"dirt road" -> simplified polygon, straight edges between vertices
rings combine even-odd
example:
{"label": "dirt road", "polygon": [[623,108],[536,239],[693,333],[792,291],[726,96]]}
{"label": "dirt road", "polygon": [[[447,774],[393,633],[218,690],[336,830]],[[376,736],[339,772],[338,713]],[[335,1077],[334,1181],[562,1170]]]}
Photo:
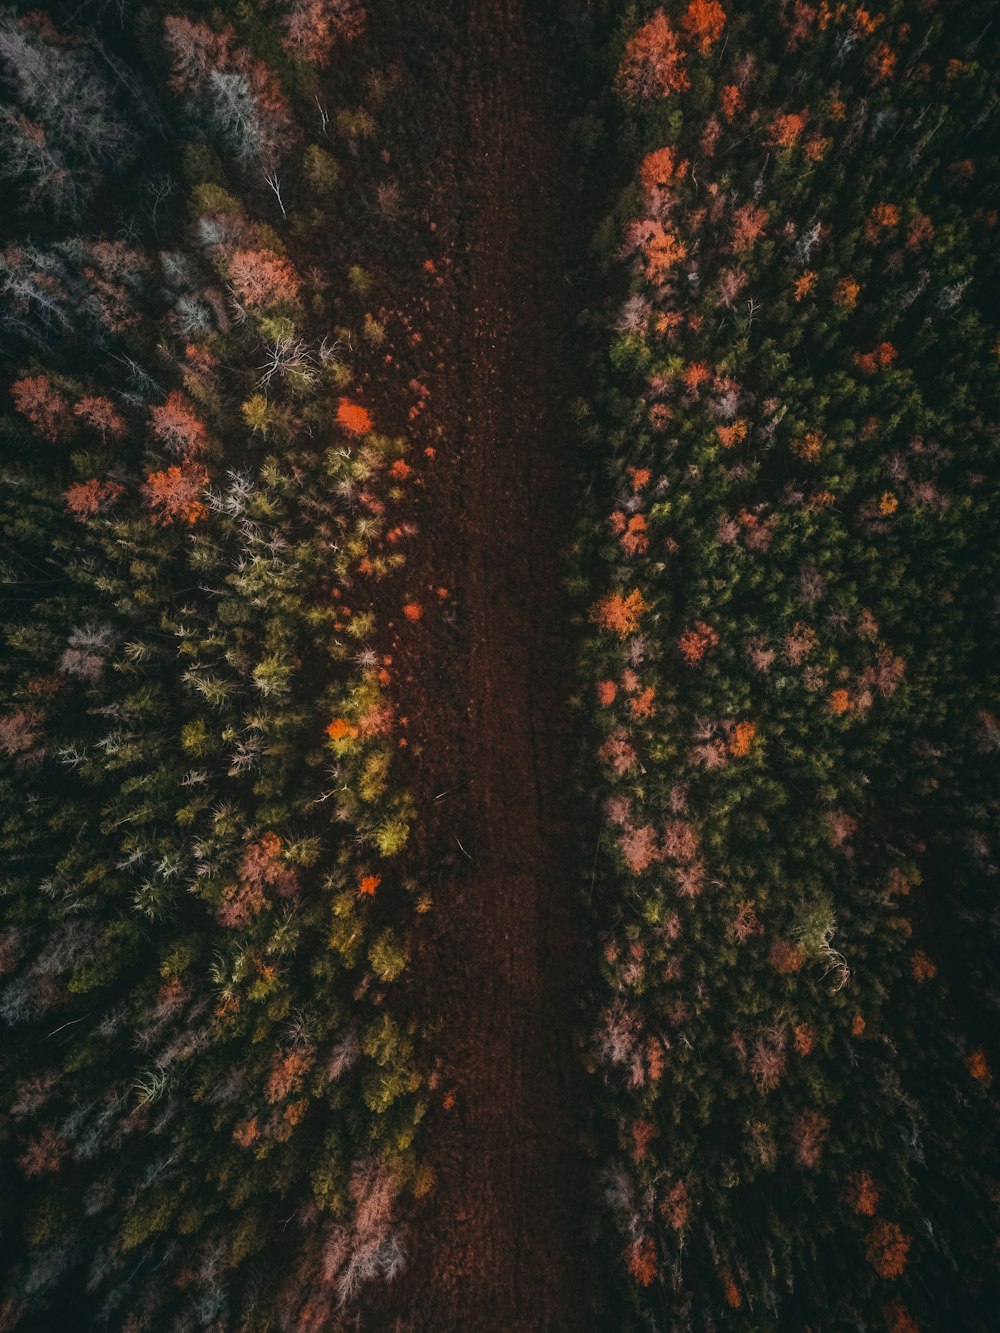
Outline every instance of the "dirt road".
{"label": "dirt road", "polygon": [[421,533],[406,575],[416,597],[439,585],[449,591],[443,609],[425,617],[410,652],[403,698],[414,759],[411,782],[421,804],[410,864],[435,901],[419,939],[409,996],[413,1013],[435,1024],[432,1045],[444,1059],[426,1140],[438,1185],[412,1229],[408,1275],[380,1301],[369,1328],[391,1316],[416,1332],[587,1330],[586,1188],[574,1030],[583,966],[570,781],[572,747],[564,708],[573,666],[560,561],[572,515],[573,466],[567,405],[574,391],[571,290],[565,275],[582,228],[574,210],[558,43],[529,3],[473,1],[465,6],[390,7],[401,31],[422,32],[421,52],[403,58],[419,108],[408,152],[426,161],[428,205],[441,275],[423,312],[431,399],[419,430],[441,432],[433,465],[425,467],[415,515]]}

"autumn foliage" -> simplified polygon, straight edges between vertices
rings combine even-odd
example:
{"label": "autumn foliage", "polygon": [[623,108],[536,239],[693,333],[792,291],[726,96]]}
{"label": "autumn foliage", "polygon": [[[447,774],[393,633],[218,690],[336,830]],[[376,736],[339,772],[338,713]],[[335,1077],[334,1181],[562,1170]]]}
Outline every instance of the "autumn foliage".
{"label": "autumn foliage", "polygon": [[165,526],[177,524],[194,525],[206,517],[207,509],[202,497],[209,478],[206,470],[198,465],[184,463],[151,473],[147,476],[143,490],[153,523]]}
{"label": "autumn foliage", "polygon": [[681,19],[681,27],[688,37],[697,47],[700,54],[707,55],[713,44],[720,39],[726,23],[725,11],[718,0],[691,0]]}
{"label": "autumn foliage", "polygon": [[67,509],[77,520],[85,520],[110,509],[118,498],[124,493],[124,487],[119,483],[92,478],[85,482],[75,483],[68,488],[64,496]]}
{"label": "autumn foliage", "polygon": [[207,438],[206,428],[194,412],[182,393],[173,390],[168,396],[165,402],[150,409],[153,435],[166,451],[178,456],[191,458],[205,450]]}
{"label": "autumn foliage", "polygon": [[866,1243],[866,1254],[868,1261],[880,1277],[888,1279],[899,1277],[905,1269],[911,1240],[896,1223],[879,1218],[870,1231]]}
{"label": "autumn foliage", "polygon": [[[367,401],[402,401],[419,353],[417,304],[388,312],[364,298],[387,254],[375,234],[421,211],[423,188],[390,135],[404,109],[404,61],[365,46],[365,6],[353,0],[139,5],[9,6],[0,11],[0,179],[5,207],[0,251],[5,622],[0,668],[0,797],[5,909],[0,930],[1,1121],[16,1211],[3,1219],[0,1327],[263,1328],[309,1333],[352,1319],[359,1292],[397,1276],[407,1256],[397,1215],[434,1180],[420,1156],[427,1073],[392,994],[409,964],[416,904],[410,876],[385,873],[407,841],[416,806],[398,771],[407,720],[399,717],[388,625],[406,626],[401,576],[417,527],[400,505],[438,437],[375,436]],[[409,583],[435,609],[450,594]]]}
{"label": "autumn foliage", "polygon": [[361,405],[342,397],[338,403],[336,418],[338,425],[349,434],[359,436],[366,434],[373,429],[373,420],[367,409]]}
{"label": "autumn foliage", "polygon": [[679,647],[682,658],[688,666],[697,666],[708,652],[718,644],[719,636],[714,629],[703,621],[698,621],[680,636]]}
{"label": "autumn foliage", "polygon": [[337,46],[357,39],[363,31],[365,22],[365,9],[359,0],[294,0],[283,22],[282,45],[289,54],[305,62],[322,68],[328,65]]}
{"label": "autumn foliage", "polygon": [[266,308],[285,302],[293,302],[298,298],[301,282],[292,264],[284,257],[267,250],[237,250],[229,260],[229,281],[236,298],[252,307]]}
{"label": "autumn foliage", "polygon": [[[600,1183],[635,1326],[931,1329],[954,1311],[975,1330],[995,1323],[997,1190],[996,1083],[982,1025],[995,985],[996,762],[1000,746],[988,587],[996,581],[1000,344],[996,300],[996,70],[981,46],[990,6],[867,6],[779,0],[761,5],[653,0],[620,16],[610,41],[619,164],[632,176],[602,217],[595,244],[601,281],[610,275],[605,349],[579,422],[593,465],[574,574],[592,609],[582,651],[593,795],[601,820],[588,889],[603,933],[589,1057],[609,1139]],[[671,1190],[683,1169],[691,1219],[680,1247],[670,1233]],[[655,1081],[646,1056],[650,1040],[665,1049],[666,1072]]]}
{"label": "autumn foliage", "polygon": [[[1,1124],[6,1152],[0,1328],[315,1332],[357,1325],[372,1282],[376,1323],[403,1325],[399,1270],[426,1262],[424,1195],[444,1220],[429,1249],[449,1269],[442,1237],[479,1245],[474,1200],[441,1210],[463,1168],[450,1148],[497,1111],[462,1061],[498,1062],[489,1041],[447,1051],[406,969],[470,927],[459,879],[523,857],[523,833],[493,801],[490,837],[466,840],[464,815],[483,794],[464,771],[430,789],[439,768],[475,769],[476,754],[434,725],[438,696],[460,732],[470,641],[483,627],[504,674],[504,596],[470,614],[467,583],[447,573],[482,526],[455,519],[468,480],[459,445],[465,391],[528,406],[522,363],[576,436],[564,479],[571,569],[551,526],[527,524],[550,468],[522,475],[505,533],[539,582],[526,592],[511,559],[492,573],[502,591],[547,610],[532,632],[579,643],[578,671],[538,654],[492,698],[519,745],[545,712],[576,711],[579,759],[564,770],[567,816],[532,831],[568,872],[531,881],[579,963],[573,1013],[559,1004],[557,971],[525,987],[518,960],[553,961],[551,942],[514,934],[468,985],[507,991],[579,1075],[586,1216],[543,1246],[552,1288],[531,1315],[557,1325],[566,1253],[593,1268],[593,1320],[616,1330],[992,1330],[998,1319],[995,1047],[1000,667],[995,649],[1000,579],[997,23],[987,0],[848,4],[835,0],[667,0],[546,7],[544,39],[526,5],[466,18],[344,0],[146,5],[97,0],[0,11],[0,116],[4,651],[0,656]],[[499,336],[488,367],[470,353],[470,303]],[[529,1124],[539,1192],[565,1154]],[[535,1110],[539,1053],[526,1043],[521,1114]],[[563,747],[539,744],[533,759],[550,784]],[[423,1154],[441,1132],[440,1191]],[[547,609],[565,577],[564,624]],[[497,1267],[495,1293],[521,1281]]]}
{"label": "autumn foliage", "polygon": [[26,418],[35,434],[52,444],[63,443],[72,438],[78,428],[78,424],[71,414],[69,402],[51,383],[45,375],[35,375],[15,381],[11,386],[11,394],[16,410]]}
{"label": "autumn foliage", "polygon": [[638,589],[633,589],[627,593],[615,592],[607,594],[593,609],[592,618],[600,627],[614,634],[620,639],[624,639],[637,630],[644,613],[649,609]]}
{"label": "autumn foliage", "polygon": [[684,67],[684,57],[677,32],[667,18],[663,9],[658,9],[647,23],[637,30],[627,43],[617,79],[617,87],[622,97],[631,102],[644,102],[685,90],[689,85],[689,78]]}
{"label": "autumn foliage", "polygon": [[266,168],[272,168],[283,151],[291,125],[291,110],[274,74],[241,43],[233,26],[227,24],[217,30],[207,23],[169,14],[163,21],[164,40],[171,62],[170,86],[178,96],[200,104],[210,129],[221,144],[231,150],[243,165],[255,160]]}

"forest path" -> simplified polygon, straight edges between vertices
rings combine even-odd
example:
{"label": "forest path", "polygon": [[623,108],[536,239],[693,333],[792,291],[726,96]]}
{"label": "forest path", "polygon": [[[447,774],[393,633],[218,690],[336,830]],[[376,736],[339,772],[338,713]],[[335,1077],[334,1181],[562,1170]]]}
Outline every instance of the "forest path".
{"label": "forest path", "polygon": [[581,215],[575,205],[558,40],[529,0],[471,0],[463,5],[386,2],[397,26],[385,31],[400,51],[419,28],[420,44],[402,59],[412,83],[406,101],[419,103],[406,165],[423,159],[440,274],[422,311],[431,399],[416,434],[440,431],[435,460],[423,470],[415,515],[420,531],[405,575],[411,596],[434,603],[433,587],[448,588],[448,599],[429,608],[400,663],[419,811],[409,869],[433,895],[434,907],[418,929],[408,1000],[444,1061],[424,1142],[438,1180],[411,1230],[408,1273],[382,1296],[368,1327],[390,1327],[390,1316],[417,1333],[538,1333],[588,1329],[586,1203],[579,1064],[574,1033],[584,967],[571,804],[572,741],[565,708],[574,668],[562,560],[573,516],[569,403],[579,388],[573,373],[572,332],[575,312],[567,269],[580,260]]}

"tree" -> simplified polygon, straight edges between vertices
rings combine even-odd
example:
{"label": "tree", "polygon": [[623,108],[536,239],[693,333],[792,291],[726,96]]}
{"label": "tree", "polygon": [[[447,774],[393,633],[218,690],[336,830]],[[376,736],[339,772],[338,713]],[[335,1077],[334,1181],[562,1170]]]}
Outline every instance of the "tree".
{"label": "tree", "polygon": [[641,163],[639,170],[639,178],[646,193],[656,198],[671,186],[687,177],[688,165],[687,161],[679,160],[675,148],[666,146],[646,154]]}
{"label": "tree", "polygon": [[649,609],[639,589],[633,589],[627,593],[615,592],[608,593],[592,610],[591,617],[600,627],[623,640],[637,630],[643,614]]}
{"label": "tree", "polygon": [[707,55],[714,43],[719,39],[726,24],[725,12],[717,0],[691,0],[681,19],[681,27],[691,40],[695,42],[700,54]]}
{"label": "tree", "polygon": [[202,520],[207,514],[207,509],[201,499],[202,492],[208,481],[208,475],[204,468],[189,462],[147,475],[143,490],[154,523],[165,527],[177,522],[192,525]]}
{"label": "tree", "polygon": [[909,1250],[912,1242],[899,1225],[882,1218],[877,1218],[866,1240],[866,1256],[868,1261],[879,1275],[884,1278],[895,1278],[900,1276],[905,1269]]}
{"label": "tree", "polygon": [[747,202],[734,211],[731,247],[734,253],[743,254],[752,248],[763,233],[769,220],[767,210],[755,204]]}
{"label": "tree", "polygon": [[101,436],[102,441],[107,442],[109,438],[120,439],[127,433],[127,423],[108,398],[98,395],[85,395],[73,405],[73,413],[87,426]]}
{"label": "tree", "polygon": [[163,404],[150,408],[152,432],[157,441],[169,452],[185,459],[190,459],[204,452],[207,444],[207,432],[204,423],[197,417],[184,394],[178,391],[172,391]]}
{"label": "tree", "polygon": [[373,428],[373,420],[367,409],[360,405],[342,396],[338,402],[336,418],[338,424],[351,435],[360,436],[369,433]]}
{"label": "tree", "polygon": [[297,301],[301,287],[301,281],[291,261],[269,250],[237,250],[228,261],[228,276],[231,288],[237,297],[251,307],[265,309],[287,302]]}
{"label": "tree", "polygon": [[650,284],[661,285],[677,269],[687,256],[687,246],[677,235],[665,229],[662,223],[654,219],[643,219],[631,222],[626,239],[626,245],[641,252],[645,263],[644,276]]}
{"label": "tree", "polygon": [[273,170],[285,147],[291,127],[291,112],[279,85],[265,65],[237,43],[235,30],[227,24],[218,33],[208,25],[176,15],[164,18],[164,38],[171,65],[171,86],[178,95],[193,97],[208,120],[208,129],[219,145],[230,149],[243,166],[255,162],[268,171]]}
{"label": "tree", "polygon": [[[29,15],[18,17],[7,11],[0,15],[0,77],[24,118],[7,120],[19,136],[33,138],[37,149],[49,144],[59,171],[78,171],[125,164],[136,149],[136,134],[131,124],[115,109],[107,62],[100,64],[92,51],[76,42],[63,40],[52,24],[31,26]],[[37,126],[45,135],[41,143]]]}
{"label": "tree", "polygon": [[15,407],[30,423],[35,434],[51,443],[63,443],[71,439],[76,433],[77,423],[71,414],[69,402],[51,383],[46,375],[40,374],[15,381],[11,386],[11,393]]}
{"label": "tree", "polygon": [[35,1137],[29,1140],[25,1148],[18,1158],[18,1162],[26,1177],[58,1173],[69,1151],[65,1142],[52,1125],[45,1125]]}
{"label": "tree", "polygon": [[120,483],[92,478],[87,481],[71,485],[64,494],[67,510],[76,519],[82,521],[90,518],[109,509],[124,492],[124,488]]}
{"label": "tree", "polygon": [[282,24],[283,32],[282,45],[293,57],[322,68],[329,63],[332,50],[337,43],[354,41],[363,31],[366,11],[359,0],[294,0]]}
{"label": "tree", "polygon": [[628,41],[617,75],[616,86],[620,95],[628,102],[647,102],[687,89],[690,81],[684,67],[684,57],[677,34],[661,7]]}

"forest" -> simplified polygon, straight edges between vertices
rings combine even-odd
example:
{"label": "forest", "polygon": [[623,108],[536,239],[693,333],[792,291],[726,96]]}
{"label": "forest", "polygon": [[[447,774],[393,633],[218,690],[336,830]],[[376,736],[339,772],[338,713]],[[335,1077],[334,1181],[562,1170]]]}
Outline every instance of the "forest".
{"label": "forest", "polygon": [[989,1333],[1000,1301],[1000,1125],[997,1095],[1000,911],[1000,30],[991,0],[37,0],[0,7],[0,1333],[715,1333]]}

